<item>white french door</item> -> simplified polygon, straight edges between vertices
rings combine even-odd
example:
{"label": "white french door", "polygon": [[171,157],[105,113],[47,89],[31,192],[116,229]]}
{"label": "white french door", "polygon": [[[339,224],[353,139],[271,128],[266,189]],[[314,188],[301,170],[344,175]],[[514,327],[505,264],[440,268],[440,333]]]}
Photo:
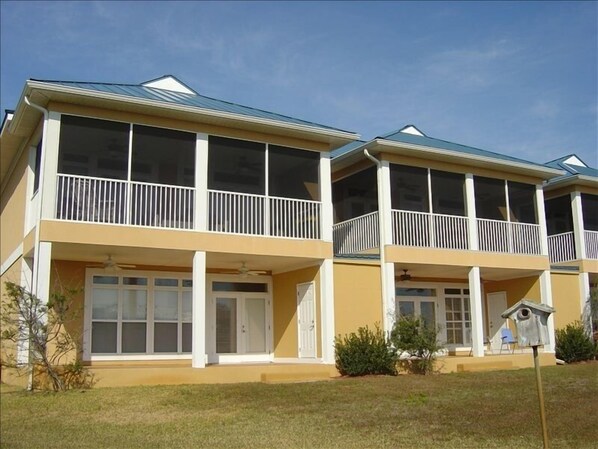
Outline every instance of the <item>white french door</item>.
{"label": "white french door", "polygon": [[435,328],[437,323],[436,312],[436,300],[418,297],[400,297],[400,299],[397,298],[397,309],[399,316],[421,316],[427,325]]}
{"label": "white french door", "polygon": [[218,293],[215,297],[215,338],[217,354],[262,354],[268,352],[267,323],[267,298],[263,295],[252,293]]}

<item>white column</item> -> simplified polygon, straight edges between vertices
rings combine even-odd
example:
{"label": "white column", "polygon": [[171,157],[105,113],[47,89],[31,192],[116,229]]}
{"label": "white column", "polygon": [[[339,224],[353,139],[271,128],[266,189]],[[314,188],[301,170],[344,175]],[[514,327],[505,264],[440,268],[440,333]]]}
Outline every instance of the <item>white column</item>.
{"label": "white column", "polygon": [[332,242],[333,238],[333,216],[332,195],[331,164],[330,153],[326,152],[322,152],[320,156],[320,174],[319,179],[322,208],[321,213],[321,240]]}
{"label": "white column", "polygon": [[537,219],[540,226],[540,246],[542,255],[548,256],[549,252],[548,251],[547,230],[547,226],[545,212],[545,207],[543,191],[542,185],[536,185],[535,203]]}
{"label": "white column", "polygon": [[474,357],[484,357],[484,352],[483,323],[482,300],[480,273],[480,267],[472,267],[469,271],[470,309],[471,307],[471,321],[472,353]]}
{"label": "white column", "polygon": [[197,133],[196,140],[195,176],[195,193],[194,216],[194,229],[201,231],[206,231],[208,225],[207,221],[208,209],[208,194],[207,190],[208,186],[207,182],[208,178],[208,134]]}
{"label": "white column", "polygon": [[467,173],[465,177],[466,208],[468,220],[469,240],[469,250],[479,250],[478,242],[478,238],[476,214],[475,200],[474,181],[473,174]]}
{"label": "white column", "polygon": [[59,143],[61,114],[50,110],[48,118],[48,123],[46,127],[42,152],[40,172],[40,183],[38,195],[41,193],[39,199],[41,212],[40,219],[51,219],[55,218],[56,208],[56,197]]}
{"label": "white column", "polygon": [[584,224],[581,193],[577,191],[571,193],[571,203],[573,223],[576,255],[576,259],[586,259],[585,235],[584,230]]}
{"label": "white column", "polygon": [[[539,277],[540,283],[541,303],[545,304],[551,307],[553,306],[550,271],[545,269]],[[544,352],[555,352],[555,340],[554,317],[554,313],[549,316],[547,323],[549,339],[549,344],[544,344]]]}
{"label": "white column", "polygon": [[587,333],[590,337],[592,332],[591,315],[591,309],[588,302],[590,295],[589,273],[585,272],[586,273],[579,273],[579,282],[580,304],[581,318]]}
{"label": "white column", "polygon": [[[31,258],[21,257],[21,270],[20,285],[28,291],[33,293],[33,262]],[[28,361],[28,349],[29,347],[27,339],[23,339],[18,342],[17,351],[17,362],[19,363],[26,364]]]}
{"label": "white column", "polygon": [[321,353],[323,362],[329,364],[334,364],[335,360],[334,351],[335,323],[333,272],[333,259],[325,259],[320,266],[320,289],[321,333],[322,349]]}
{"label": "white column", "polygon": [[390,165],[388,161],[381,161],[378,168],[378,195],[380,230],[380,259],[382,304],[383,322],[383,330],[387,333],[391,331],[395,320],[395,286],[394,263],[390,263],[386,262],[385,250],[387,245],[392,245],[393,241],[392,218],[392,207],[390,183]]}
{"label": "white column", "polygon": [[52,242],[40,242],[35,249],[33,272],[33,284],[32,293],[38,297],[44,304],[49,300],[50,292],[51,259]]}
{"label": "white column", "polygon": [[206,269],[206,253],[201,251],[196,251],[193,258],[193,287],[192,296],[193,300],[192,345],[192,368],[204,368],[206,364]]}

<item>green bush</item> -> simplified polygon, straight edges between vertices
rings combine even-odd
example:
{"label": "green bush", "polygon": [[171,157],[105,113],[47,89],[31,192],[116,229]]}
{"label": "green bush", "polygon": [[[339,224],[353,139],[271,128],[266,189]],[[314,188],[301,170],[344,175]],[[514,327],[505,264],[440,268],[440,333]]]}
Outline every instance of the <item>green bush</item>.
{"label": "green bush", "polygon": [[568,325],[563,329],[556,330],[556,357],[568,363],[586,360],[590,360],[595,358],[597,349],[595,344],[587,334],[582,323],[578,321]]}
{"label": "green bush", "polygon": [[342,375],[353,376],[361,376],[370,374],[397,375],[396,365],[397,361],[396,351],[392,347],[389,340],[385,336],[381,329],[376,325],[375,330],[371,330],[367,327],[360,327],[356,333],[351,333],[343,337],[337,336],[335,340],[335,355],[336,367]]}
{"label": "green bush", "polygon": [[436,359],[436,353],[442,349],[442,345],[438,342],[437,337],[439,332],[439,328],[433,326],[427,325],[423,318],[406,315],[401,317],[396,321],[391,334],[391,342],[399,354],[405,354],[409,357],[401,360],[399,365],[410,372],[420,374],[428,374],[433,373]]}

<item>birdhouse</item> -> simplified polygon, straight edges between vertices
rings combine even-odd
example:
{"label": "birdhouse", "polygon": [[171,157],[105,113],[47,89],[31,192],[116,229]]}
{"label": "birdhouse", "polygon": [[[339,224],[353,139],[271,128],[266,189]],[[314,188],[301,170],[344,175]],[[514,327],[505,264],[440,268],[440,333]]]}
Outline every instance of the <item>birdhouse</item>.
{"label": "birdhouse", "polygon": [[526,299],[523,299],[501,314],[502,318],[509,318],[515,322],[517,330],[518,347],[533,346],[539,346],[549,343],[549,337],[547,321],[551,313],[554,313],[555,309],[544,304],[536,303]]}

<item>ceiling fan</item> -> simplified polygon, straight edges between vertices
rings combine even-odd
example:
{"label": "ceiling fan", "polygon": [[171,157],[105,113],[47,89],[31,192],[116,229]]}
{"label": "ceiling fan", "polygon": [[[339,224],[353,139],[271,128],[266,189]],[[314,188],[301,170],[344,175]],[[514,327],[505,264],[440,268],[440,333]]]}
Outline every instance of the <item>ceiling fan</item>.
{"label": "ceiling fan", "polygon": [[231,270],[226,270],[222,271],[222,273],[233,274],[238,275],[242,277],[262,275],[268,274],[268,272],[264,270],[251,270],[247,267],[246,262],[242,262],[241,266],[237,269]]}
{"label": "ceiling fan", "polygon": [[408,269],[403,269],[404,274],[400,275],[400,280],[406,282],[404,281],[409,281],[411,280],[411,276],[412,275],[408,274]]}
{"label": "ceiling fan", "polygon": [[123,264],[119,264],[115,262],[112,258],[110,254],[108,254],[107,259],[100,264],[92,265],[88,265],[88,267],[96,267],[105,269],[107,271],[120,271],[127,268],[135,268],[137,265]]}

